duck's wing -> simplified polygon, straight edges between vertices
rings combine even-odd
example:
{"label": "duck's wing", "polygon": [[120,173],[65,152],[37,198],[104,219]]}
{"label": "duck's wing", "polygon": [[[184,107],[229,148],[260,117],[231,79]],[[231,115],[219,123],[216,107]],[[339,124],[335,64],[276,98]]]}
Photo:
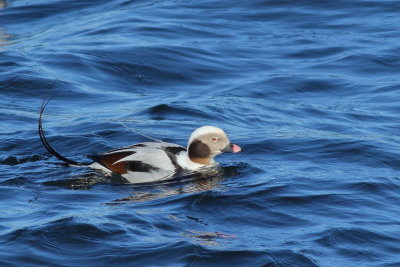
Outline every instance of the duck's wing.
{"label": "duck's wing", "polygon": [[[103,154],[95,155],[88,155],[89,159],[90,157],[94,162],[98,163],[107,169],[113,172],[120,173],[118,174],[123,174],[127,173],[127,171],[132,169],[134,164],[133,161],[130,167],[126,162],[118,162],[118,161],[136,153],[135,151],[123,151],[115,150],[112,152]],[[144,166],[137,166],[138,171],[145,170]]]}

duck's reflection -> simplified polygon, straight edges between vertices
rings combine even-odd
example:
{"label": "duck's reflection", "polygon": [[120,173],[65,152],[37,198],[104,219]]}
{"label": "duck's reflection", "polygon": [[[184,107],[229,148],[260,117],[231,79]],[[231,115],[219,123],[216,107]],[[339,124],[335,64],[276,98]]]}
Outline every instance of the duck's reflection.
{"label": "duck's reflection", "polygon": [[154,200],[167,197],[181,194],[185,194],[210,190],[218,186],[224,178],[224,173],[221,167],[210,168],[210,169],[203,173],[194,173],[185,175],[178,178],[163,182],[164,183],[153,183],[148,185],[134,186],[135,190],[132,194],[126,197],[112,201],[111,203],[106,203],[109,205],[123,204],[129,202],[141,202]]}
{"label": "duck's reflection", "polygon": [[193,240],[201,245],[206,246],[211,246],[209,247],[216,246],[220,246],[221,242],[222,239],[231,240],[237,238],[237,235],[223,234],[225,233],[217,232],[210,232],[202,231],[190,230],[182,234],[183,237],[189,238]]}
{"label": "duck's reflection", "polygon": [[7,7],[7,2],[4,0],[0,0],[0,9]]}
{"label": "duck's reflection", "polygon": [[4,48],[11,45],[11,35],[10,35],[6,33],[4,28],[0,27],[0,51],[4,51],[5,50]]}
{"label": "duck's reflection", "polygon": [[238,168],[232,166],[228,167],[214,166],[216,167],[209,168],[205,171],[200,173],[186,173],[181,175],[177,178],[156,183],[156,182],[145,184],[129,184],[119,175],[109,176],[100,171],[92,170],[83,174],[78,175],[77,177],[64,180],[50,181],[44,182],[45,185],[58,186],[73,190],[87,190],[92,188],[93,186],[101,184],[107,184],[120,185],[133,191],[130,195],[119,199],[115,199],[103,205],[116,205],[134,202],[144,202],[182,194],[186,194],[211,190],[217,187],[220,187],[222,181],[229,177],[238,175]]}
{"label": "duck's reflection", "polygon": [[116,205],[134,202],[142,202],[154,200],[176,195],[184,194],[207,191],[217,187],[220,185],[221,181],[225,179],[226,175],[224,168],[216,167],[208,170],[202,173],[192,173],[181,176],[177,178],[157,183],[141,184],[128,184],[119,176],[109,177],[101,172],[93,171],[81,175],[77,178],[73,178],[64,180],[50,181],[45,182],[42,184],[53,186],[59,186],[74,190],[87,190],[96,185],[109,183],[110,184],[127,186],[133,189],[133,193],[129,196],[114,200],[103,204],[106,205]]}
{"label": "duck's reflection", "polygon": [[[12,36],[6,32],[6,29],[2,27],[0,27],[0,52],[6,50],[3,48],[9,46],[13,43],[11,43],[11,38]],[[7,2],[4,0],[0,0],[0,9],[7,7]]]}

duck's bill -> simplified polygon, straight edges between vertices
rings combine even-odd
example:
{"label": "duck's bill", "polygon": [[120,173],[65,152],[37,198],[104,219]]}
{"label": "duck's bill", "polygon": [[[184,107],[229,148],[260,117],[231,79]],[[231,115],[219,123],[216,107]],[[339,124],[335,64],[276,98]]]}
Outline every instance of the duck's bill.
{"label": "duck's bill", "polygon": [[225,153],[237,153],[242,151],[241,147],[238,146],[238,145],[231,143],[228,145],[223,149],[221,151]]}

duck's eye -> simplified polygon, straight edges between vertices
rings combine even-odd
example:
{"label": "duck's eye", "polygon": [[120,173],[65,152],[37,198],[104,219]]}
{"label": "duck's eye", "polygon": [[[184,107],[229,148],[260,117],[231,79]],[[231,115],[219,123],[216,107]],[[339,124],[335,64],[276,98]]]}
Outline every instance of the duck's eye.
{"label": "duck's eye", "polygon": [[212,142],[216,142],[219,141],[218,137],[212,137],[211,140]]}

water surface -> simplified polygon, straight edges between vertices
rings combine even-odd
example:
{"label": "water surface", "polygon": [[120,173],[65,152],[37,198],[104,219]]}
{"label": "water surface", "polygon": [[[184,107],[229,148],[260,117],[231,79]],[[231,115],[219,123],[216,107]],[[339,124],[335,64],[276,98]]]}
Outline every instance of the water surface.
{"label": "water surface", "polygon": [[[400,2],[387,0],[317,1],[284,1],[262,0],[230,1],[138,1],[116,0],[102,1],[16,0],[0,4],[0,216],[0,266],[98,266],[102,265],[145,266],[338,266],[400,266],[400,260],[399,99],[400,41]],[[233,141],[245,149],[244,153],[220,156],[222,171],[206,177],[186,177],[156,184],[130,185],[92,170],[61,165],[44,150],[37,135],[38,111],[44,96],[55,95],[45,112],[44,125],[49,141],[60,153],[77,161],[86,161],[86,155],[145,141],[136,131],[167,141],[185,145],[192,130],[202,125],[213,125],[223,128]],[[120,121],[135,130],[130,132]]]}

